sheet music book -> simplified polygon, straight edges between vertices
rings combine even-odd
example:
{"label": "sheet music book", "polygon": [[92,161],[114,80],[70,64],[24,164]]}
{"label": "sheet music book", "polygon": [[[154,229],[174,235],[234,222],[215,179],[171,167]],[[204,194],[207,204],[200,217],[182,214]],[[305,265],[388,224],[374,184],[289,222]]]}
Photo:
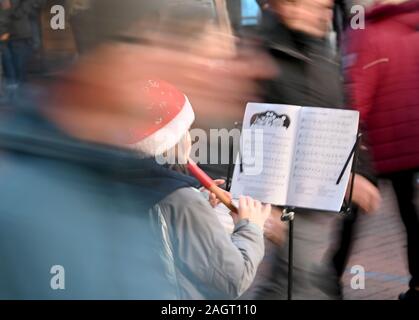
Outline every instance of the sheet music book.
{"label": "sheet music book", "polygon": [[359,112],[350,110],[255,103],[249,103],[245,112],[240,150],[234,171],[231,191],[234,198],[244,195],[250,196],[265,203],[282,206],[337,212],[341,210],[350,176],[353,158],[348,165],[340,182],[337,181],[356,142],[359,123]]}

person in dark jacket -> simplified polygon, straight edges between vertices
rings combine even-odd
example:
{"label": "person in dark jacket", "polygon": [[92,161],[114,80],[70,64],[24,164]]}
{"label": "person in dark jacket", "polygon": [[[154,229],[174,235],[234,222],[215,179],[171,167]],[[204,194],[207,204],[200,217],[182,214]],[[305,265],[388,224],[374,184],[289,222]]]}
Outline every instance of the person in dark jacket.
{"label": "person in dark jacket", "polygon": [[[269,1],[269,7],[264,12],[263,35],[265,44],[271,55],[278,63],[280,74],[274,81],[263,82],[262,86],[265,90],[264,102],[272,103],[333,108],[345,107],[339,59],[334,53],[326,36],[331,25],[333,1],[307,1],[303,0],[291,1]],[[298,299],[338,299],[342,297],[338,283],[339,277],[329,256],[330,239],[336,230],[335,226],[341,219],[337,215],[297,212],[295,219],[295,238],[294,285],[293,298]],[[270,241],[266,243],[267,251],[254,283],[243,298],[268,299],[287,299],[288,244],[281,246],[275,245],[275,238],[267,237]],[[361,163],[355,178],[354,194],[353,201],[367,212],[376,211],[379,201],[379,191],[370,181],[371,175],[365,163]],[[322,261],[311,255],[314,245],[322,249],[326,258]],[[276,226],[280,226],[280,221],[264,232],[270,234],[275,234]]]}
{"label": "person in dark jacket", "polygon": [[11,6],[9,15],[10,23],[10,37],[7,43],[4,53],[3,60],[6,82],[10,90],[14,92],[26,79],[28,63],[32,53],[32,39],[33,35],[30,17],[43,0],[10,0]]}
{"label": "person in dark jacket", "polygon": [[366,14],[366,30],[349,31],[349,42],[346,52],[347,84],[351,99],[351,106],[360,111],[362,122],[368,134],[375,169],[382,178],[390,179],[395,191],[401,217],[407,232],[409,270],[411,275],[410,290],[400,297],[419,301],[419,220],[414,197],[416,174],[419,168],[419,61],[419,0],[409,1],[381,1]]}

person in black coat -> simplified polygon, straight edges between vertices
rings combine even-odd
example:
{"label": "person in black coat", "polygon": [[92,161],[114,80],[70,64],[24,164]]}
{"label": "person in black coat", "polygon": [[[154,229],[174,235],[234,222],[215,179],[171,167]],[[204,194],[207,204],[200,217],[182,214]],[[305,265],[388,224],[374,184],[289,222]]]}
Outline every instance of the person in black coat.
{"label": "person in black coat", "polygon": [[10,92],[10,96],[14,96],[16,91],[22,83],[26,81],[28,64],[33,52],[33,27],[31,21],[31,17],[41,8],[45,1],[43,0],[10,0],[10,9],[8,10],[9,28],[10,36],[5,46],[3,57],[4,74],[6,81],[6,85]]}
{"label": "person in black coat", "polygon": [[[333,0],[312,1],[300,0],[295,1],[271,0],[264,6],[261,36],[267,50],[279,65],[280,73],[276,79],[262,82],[261,87],[264,91],[264,102],[271,103],[318,107],[341,108],[345,107],[340,61],[328,39],[332,18]],[[294,298],[299,299],[341,299],[339,284],[339,272],[332,262],[329,255],[330,236],[336,232],[335,225],[340,221],[336,215],[317,213],[303,213],[297,212],[295,225]],[[267,252],[252,288],[245,294],[244,298],[261,299],[287,299],[288,245],[277,246],[275,236],[268,236]],[[353,202],[368,212],[376,210],[379,202],[379,192],[372,182],[373,176],[369,168],[367,154],[362,155],[355,180]],[[270,221],[264,231],[269,235],[275,235],[282,227],[280,221]],[[316,257],[310,256],[316,242],[326,258],[322,261],[316,261]]]}

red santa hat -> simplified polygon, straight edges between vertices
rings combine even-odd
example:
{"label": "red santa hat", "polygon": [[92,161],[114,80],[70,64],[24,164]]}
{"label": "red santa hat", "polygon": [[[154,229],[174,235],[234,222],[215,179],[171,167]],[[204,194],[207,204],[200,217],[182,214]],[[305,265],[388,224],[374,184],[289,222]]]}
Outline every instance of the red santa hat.
{"label": "red santa hat", "polygon": [[147,80],[141,90],[142,100],[145,101],[144,108],[145,113],[144,117],[146,120],[140,128],[131,128],[129,136],[129,146],[139,151],[146,156],[154,156],[159,155],[172,148],[180,141],[188,131],[195,119],[194,111],[187,97],[174,86],[161,80]]}

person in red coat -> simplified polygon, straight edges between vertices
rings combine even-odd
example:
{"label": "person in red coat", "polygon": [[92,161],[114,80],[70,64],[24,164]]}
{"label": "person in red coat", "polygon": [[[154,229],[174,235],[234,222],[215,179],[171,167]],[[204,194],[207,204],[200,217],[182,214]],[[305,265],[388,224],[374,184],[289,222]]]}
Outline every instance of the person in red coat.
{"label": "person in red coat", "polygon": [[409,270],[412,277],[409,291],[399,297],[403,299],[419,299],[419,224],[418,213],[414,205],[415,177],[419,167],[419,0],[380,1],[367,12],[365,29],[349,30],[345,61],[347,76],[347,87],[352,107],[360,111],[362,123],[366,131],[376,171],[382,177],[391,180],[396,194],[401,216],[407,232]]}

